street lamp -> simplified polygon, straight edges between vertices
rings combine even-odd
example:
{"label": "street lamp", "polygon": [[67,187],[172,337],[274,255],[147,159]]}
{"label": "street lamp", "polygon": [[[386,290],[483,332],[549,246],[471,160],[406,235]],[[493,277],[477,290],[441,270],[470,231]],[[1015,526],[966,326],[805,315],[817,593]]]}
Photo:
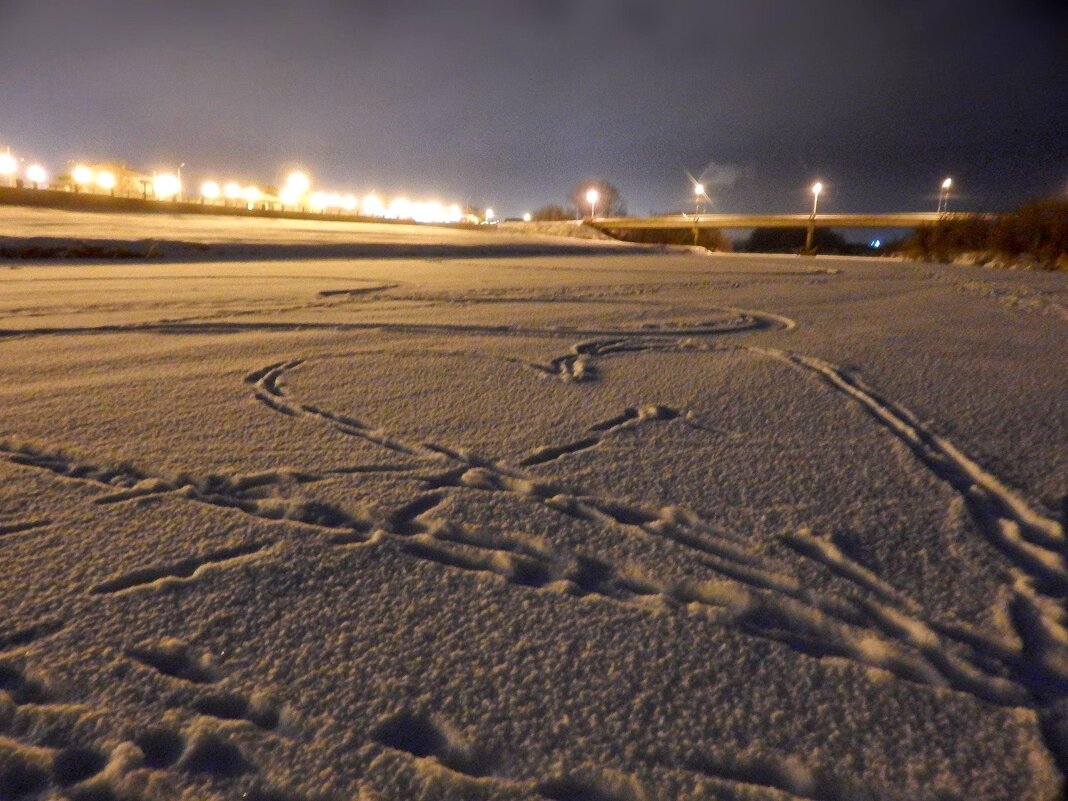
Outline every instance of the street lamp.
{"label": "street lamp", "polygon": [[806,236],[805,251],[810,254],[813,250],[816,216],[819,196],[823,189],[822,182],[817,182],[812,185],[811,190],[814,198],[812,211],[809,218]]}
{"label": "street lamp", "polygon": [[304,205],[301,203],[309,191],[311,185],[310,178],[304,171],[296,170],[289,173],[286,179],[285,184],[279,195],[283,205],[296,207]]}
{"label": "street lamp", "polygon": [[214,202],[220,198],[222,190],[220,186],[216,181],[208,180],[201,185],[201,193],[202,199]]}
{"label": "street lamp", "polygon": [[152,185],[154,194],[157,200],[169,200],[174,198],[180,196],[181,186],[180,180],[176,175],[168,173],[153,175]]}
{"label": "street lamp", "polygon": [[98,187],[113,196],[115,187],[117,182],[114,174],[109,171],[106,170],[96,173],[96,182]]}
{"label": "street lamp", "polygon": [[939,196],[939,200],[937,209],[937,213],[944,213],[948,211],[948,202],[949,194],[953,183],[952,178],[948,177],[943,180],[941,186],[941,190]]}
{"label": "street lamp", "polygon": [[700,203],[702,198],[705,194],[705,188],[703,184],[699,183],[695,183],[694,187],[695,199],[695,215],[700,214]]}
{"label": "street lamp", "polygon": [[491,208],[487,208],[485,212],[484,221],[488,223],[495,218],[495,211]]}
{"label": "street lamp", "polygon": [[530,212],[526,212],[523,216],[523,221],[527,223],[528,223],[532,221],[532,215]]}
{"label": "street lamp", "polygon": [[598,190],[594,188],[590,188],[586,194],[586,201],[590,204],[591,210],[591,219],[595,218],[596,205],[600,196]]}
{"label": "street lamp", "polygon": [[307,193],[310,188],[310,177],[305,173],[299,170],[292,172],[287,176],[285,186],[300,195]]}
{"label": "street lamp", "polygon": [[41,184],[44,184],[48,178],[48,173],[42,165],[36,163],[29,166],[26,171],[26,177],[33,185],[33,189],[39,189]]}
{"label": "street lamp", "polygon": [[362,213],[368,216],[381,217],[384,213],[384,205],[382,200],[373,192],[365,196],[362,201]]}
{"label": "street lamp", "polygon": [[72,177],[77,187],[84,188],[93,184],[94,180],[94,173],[92,169],[84,165],[76,165],[72,172]]}
{"label": "street lamp", "polygon": [[8,149],[6,152],[0,153],[0,175],[6,183],[11,181],[18,171],[18,162]]}

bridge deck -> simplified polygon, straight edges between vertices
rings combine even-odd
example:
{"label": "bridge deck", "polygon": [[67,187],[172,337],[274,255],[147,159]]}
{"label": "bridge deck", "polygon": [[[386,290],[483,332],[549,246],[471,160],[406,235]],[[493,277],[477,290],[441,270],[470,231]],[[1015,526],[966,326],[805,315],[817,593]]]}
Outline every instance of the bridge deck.
{"label": "bridge deck", "polygon": [[[744,228],[805,228],[809,224],[810,214],[684,214],[647,217],[596,218],[590,224],[603,230],[712,228],[721,229]],[[933,225],[942,220],[954,220],[969,219],[981,216],[969,213],[910,212],[906,213],[874,214],[818,214],[815,218],[816,228],[915,228]]]}

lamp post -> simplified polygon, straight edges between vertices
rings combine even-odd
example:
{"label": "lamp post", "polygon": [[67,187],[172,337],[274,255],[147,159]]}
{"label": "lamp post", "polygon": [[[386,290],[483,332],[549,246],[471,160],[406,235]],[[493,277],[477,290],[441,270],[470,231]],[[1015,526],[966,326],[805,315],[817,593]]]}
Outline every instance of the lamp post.
{"label": "lamp post", "polygon": [[117,181],[115,175],[111,172],[107,170],[103,170],[96,174],[96,182],[99,187],[113,197],[115,193],[115,189]]}
{"label": "lamp post", "polygon": [[813,253],[816,215],[818,206],[818,200],[823,188],[822,183],[817,182],[810,188],[814,198],[812,210],[809,219],[806,236],[805,249],[805,253]]}
{"label": "lamp post", "polygon": [[201,187],[201,203],[208,201],[213,204],[217,202],[222,193],[220,185],[215,180],[208,180],[203,183]]}
{"label": "lamp post", "polygon": [[32,184],[35,190],[40,188],[40,185],[45,183],[48,178],[48,174],[44,167],[36,163],[29,166],[26,171],[26,177]]}
{"label": "lamp post", "polygon": [[92,186],[95,181],[95,174],[93,170],[85,165],[80,164],[75,166],[72,172],[72,176],[76,191],[84,191]]}
{"label": "lamp post", "polygon": [[699,183],[695,183],[694,187],[695,201],[695,215],[700,214],[700,205],[702,198],[705,194],[705,188],[703,184]]}
{"label": "lamp post", "polygon": [[586,201],[590,204],[591,210],[591,219],[595,218],[596,205],[599,199],[599,193],[597,189],[591,187],[586,194]]}
{"label": "lamp post", "polygon": [[178,166],[177,171],[177,201],[180,202],[182,201],[182,187],[181,172],[182,168],[187,165],[183,162]]}
{"label": "lamp post", "polygon": [[942,182],[937,211],[940,214],[948,212],[948,203],[949,195],[953,182],[950,177],[946,177]]}

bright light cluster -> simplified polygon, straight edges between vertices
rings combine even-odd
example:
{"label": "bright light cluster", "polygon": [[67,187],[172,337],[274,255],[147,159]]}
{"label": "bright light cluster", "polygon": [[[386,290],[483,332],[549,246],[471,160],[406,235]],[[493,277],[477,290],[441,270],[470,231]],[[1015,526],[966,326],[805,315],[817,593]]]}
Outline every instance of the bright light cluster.
{"label": "bright light cluster", "polygon": [[[431,223],[452,223],[464,221],[464,212],[459,204],[447,205],[437,201],[414,202],[402,197],[393,198],[388,203],[372,191],[361,199],[354,194],[314,189],[310,176],[305,172],[298,170],[288,174],[278,193],[277,200],[284,207],[322,213],[360,214],[370,217]],[[228,201],[242,201],[251,206],[263,200],[269,200],[259,188],[253,185],[244,186],[234,180],[221,185],[214,180],[207,180],[201,186],[201,197],[207,202]]]}
{"label": "bright light cluster", "polygon": [[[322,213],[354,214],[390,220],[407,220],[424,223],[457,223],[469,218],[459,203],[448,204],[435,200],[414,201],[404,196],[383,198],[374,191],[360,198],[356,194],[325,190],[313,187],[312,179],[306,171],[294,170],[288,174],[276,195],[261,186],[230,180],[225,182],[209,179],[201,182],[199,195],[202,203],[243,204],[250,208],[262,204]],[[80,163],[73,166],[68,178],[60,178],[77,191],[90,191],[95,188],[113,193],[118,183],[117,175],[107,170]],[[34,188],[48,188],[49,173],[41,164],[33,163],[23,169],[20,161],[8,150],[0,153],[0,179],[10,182],[18,178],[21,173]],[[183,199],[183,184],[180,170],[175,173],[168,171],[153,173],[150,182],[147,177],[141,183],[150,187],[151,197],[159,200]],[[493,210],[487,210],[485,219],[494,219]]]}
{"label": "bright light cluster", "polygon": [[364,216],[395,220],[408,220],[427,223],[451,223],[463,221],[464,216],[463,211],[459,204],[447,205],[437,201],[420,201],[414,202],[404,197],[397,197],[387,202],[372,192],[360,199],[352,194],[343,194],[336,192],[315,191],[308,195],[308,205],[312,210],[322,212],[331,211],[358,212]]}
{"label": "bright light cluster", "polygon": [[71,175],[75,184],[82,189],[88,189],[94,186],[109,192],[115,188],[117,180],[114,174],[108,170],[96,170],[83,164],[79,164],[74,167]]}

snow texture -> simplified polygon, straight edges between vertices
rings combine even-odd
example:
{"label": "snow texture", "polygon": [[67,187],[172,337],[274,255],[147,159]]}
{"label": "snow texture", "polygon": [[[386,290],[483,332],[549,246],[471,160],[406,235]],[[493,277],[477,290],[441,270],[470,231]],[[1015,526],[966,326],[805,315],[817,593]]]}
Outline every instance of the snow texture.
{"label": "snow texture", "polygon": [[853,259],[702,256],[499,232],[3,210],[5,248],[40,257],[27,243],[105,241],[134,253],[141,239],[162,243],[151,258],[6,261],[0,282],[0,799],[489,799],[1046,800],[1062,797],[1068,762],[1068,433],[1065,317],[1068,277]]}

